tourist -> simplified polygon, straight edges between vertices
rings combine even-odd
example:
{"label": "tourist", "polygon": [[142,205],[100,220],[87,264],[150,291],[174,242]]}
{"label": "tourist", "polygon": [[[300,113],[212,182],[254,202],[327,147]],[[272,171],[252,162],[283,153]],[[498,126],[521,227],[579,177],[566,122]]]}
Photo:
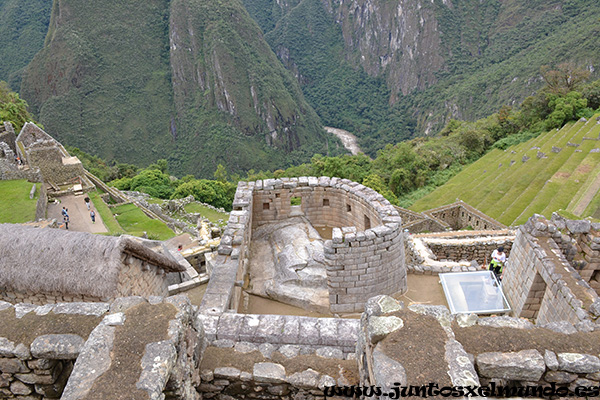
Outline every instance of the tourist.
{"label": "tourist", "polygon": [[61,213],[63,217],[63,218],[68,217],[67,209],[64,206],[61,212]]}
{"label": "tourist", "polygon": [[488,269],[494,273],[499,282],[502,280],[503,270],[504,264],[506,261],[506,254],[504,253],[504,249],[502,246],[495,250],[494,250],[491,256],[492,258]]}
{"label": "tourist", "polygon": [[92,210],[90,211],[90,215],[93,225],[95,222],[95,214],[94,210]]}
{"label": "tourist", "polygon": [[90,208],[90,198],[86,196],[84,200],[87,208],[89,212]]}
{"label": "tourist", "polygon": [[65,224],[65,229],[68,230],[69,218],[68,214],[65,213],[63,216],[64,226]]}

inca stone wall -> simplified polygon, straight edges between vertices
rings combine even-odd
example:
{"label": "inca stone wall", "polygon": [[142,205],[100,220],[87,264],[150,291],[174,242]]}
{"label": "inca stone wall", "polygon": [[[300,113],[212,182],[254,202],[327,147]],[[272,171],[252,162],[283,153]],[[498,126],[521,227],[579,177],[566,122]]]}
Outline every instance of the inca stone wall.
{"label": "inca stone wall", "polygon": [[5,121],[0,127],[0,142],[6,143],[12,151],[13,155],[17,153],[16,144],[16,137],[13,126],[10,122]]}
{"label": "inca stone wall", "polygon": [[[346,179],[322,177],[299,177],[239,183],[229,221],[221,240],[213,274],[220,277],[210,281],[201,308],[213,312],[223,312],[227,310],[236,310],[242,288],[234,286],[246,273],[248,254],[248,245],[251,239],[251,227],[257,225],[287,218],[294,215],[303,215],[316,226],[328,226],[333,228],[332,239],[324,242],[331,312],[337,313],[361,311],[368,298],[381,293],[389,294],[406,291],[406,273],[404,263],[404,247],[400,216],[392,205],[379,194],[364,186]],[[292,205],[292,198],[297,198],[298,205]]]}
{"label": "inca stone wall", "polygon": [[[293,215],[303,215],[315,226],[327,226],[333,228],[331,240],[326,240],[324,244],[329,292],[330,311],[335,313],[361,312],[368,298],[381,293],[388,294],[406,291],[406,271],[404,265],[404,248],[400,217],[397,211],[383,196],[364,186],[346,179],[322,177],[303,177],[277,180],[266,180],[254,186],[253,195],[253,224],[261,224],[271,221],[285,219]],[[292,198],[297,198],[300,204],[296,206],[292,205]]]}
{"label": "inca stone wall", "polygon": [[168,282],[165,276],[165,272],[162,268],[158,268],[151,264],[132,255],[125,255],[124,265],[121,269],[119,274],[117,290],[115,297],[141,296],[141,297],[158,296],[164,296],[168,295]]}
{"label": "inca stone wall", "polygon": [[[10,323],[10,329],[4,328],[4,334],[8,337],[0,337],[0,399],[56,399],[60,398],[80,351],[90,332],[99,323],[101,315],[108,311],[108,304],[101,303],[89,304],[66,304],[51,306],[47,305],[38,307],[27,304],[11,305],[0,301],[0,313],[4,325]],[[35,337],[31,337],[31,332],[37,332]]]}
{"label": "inca stone wall", "polygon": [[[361,321],[357,350],[357,358],[362,387],[374,386],[382,388],[384,393],[391,393],[394,386],[421,385],[427,386],[428,382],[456,387],[475,386],[487,386],[489,397],[547,397],[539,392],[525,391],[549,389],[561,387],[558,395],[562,397],[574,396],[578,387],[585,390],[597,390],[600,379],[599,345],[588,347],[588,351],[577,352],[572,350],[576,341],[597,343],[598,331],[581,331],[566,321],[555,321],[541,329],[524,319],[508,317],[479,317],[465,314],[454,316],[443,306],[414,305],[407,306],[387,296],[379,296],[369,300]],[[397,346],[412,348],[421,347],[419,331],[402,336],[402,332],[410,332],[414,325],[419,319],[428,321],[428,330],[441,332],[442,344],[428,349],[427,356],[418,361],[418,374],[426,380],[418,382],[414,375],[415,364],[392,351],[388,337],[395,336],[394,340],[403,339]],[[484,349],[477,344],[478,339],[489,335],[502,337],[496,344],[492,339]],[[501,388],[510,390],[504,395],[498,392],[494,395],[489,393],[490,388]],[[600,315],[600,301],[592,307],[596,320]],[[440,364],[446,372],[441,375],[432,376],[430,370],[439,373]],[[511,342],[515,351],[506,351],[506,344]],[[547,336],[550,331],[553,340],[542,339]],[[450,378],[446,383],[441,380]]]}
{"label": "inca stone wall", "polygon": [[37,147],[37,146],[27,150],[28,156],[28,161],[31,166],[38,167],[42,175],[46,181],[51,181],[56,184],[60,184],[85,175],[82,164],[74,157],[65,157],[57,146],[47,147]]}
{"label": "inca stone wall", "polygon": [[515,236],[512,230],[497,230],[495,231],[472,231],[442,232],[426,234],[406,235],[405,244],[406,264],[410,273],[434,275],[440,273],[477,271],[481,266],[489,264],[491,253],[502,245],[509,256]]}
{"label": "inca stone wall", "polygon": [[4,288],[0,288],[0,300],[15,304],[20,303],[25,303],[37,305],[53,304],[67,302],[97,302],[106,301],[109,299],[102,299],[98,297],[86,296],[79,294],[69,294],[57,292],[45,293],[36,293],[31,291],[23,292],[12,291]]}
{"label": "inca stone wall", "polygon": [[475,230],[481,230],[504,229],[507,227],[469,205],[459,200],[452,204],[425,211],[424,214],[442,221],[448,224],[454,230],[464,229],[470,227]]}
{"label": "inca stone wall", "polygon": [[515,315],[535,319],[538,324],[564,320],[583,328],[590,325],[589,307],[599,298],[596,293],[570,264],[564,256],[554,239],[562,240],[562,234],[553,223],[538,215],[533,215],[524,226],[519,227],[509,260],[505,269],[503,283],[504,292],[512,308]]}

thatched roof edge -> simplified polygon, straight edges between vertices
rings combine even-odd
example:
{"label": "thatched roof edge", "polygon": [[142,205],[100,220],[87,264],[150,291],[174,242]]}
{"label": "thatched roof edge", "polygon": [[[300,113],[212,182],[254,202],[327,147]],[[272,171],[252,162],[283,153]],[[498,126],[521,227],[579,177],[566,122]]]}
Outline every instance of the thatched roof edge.
{"label": "thatched roof edge", "polygon": [[181,272],[186,269],[174,260],[156,252],[149,248],[127,237],[121,237],[120,240],[123,251],[133,255],[141,259],[149,262],[169,272]]}

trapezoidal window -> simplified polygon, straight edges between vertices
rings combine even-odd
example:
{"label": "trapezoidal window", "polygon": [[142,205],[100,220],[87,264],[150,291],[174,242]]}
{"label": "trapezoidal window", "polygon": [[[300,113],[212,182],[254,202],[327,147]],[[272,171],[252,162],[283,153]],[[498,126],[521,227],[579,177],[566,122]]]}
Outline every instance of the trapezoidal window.
{"label": "trapezoidal window", "polygon": [[323,199],[323,205],[324,207],[329,206],[330,206],[330,202],[329,199]]}
{"label": "trapezoidal window", "polygon": [[346,204],[346,211],[348,212],[352,212],[352,208],[350,204]]}
{"label": "trapezoidal window", "polygon": [[364,226],[365,226],[364,230],[370,229],[371,227],[371,222],[369,217],[365,215],[364,216]]}
{"label": "trapezoidal window", "polygon": [[269,210],[270,208],[270,203],[266,202],[264,202],[263,205],[263,210]]}
{"label": "trapezoidal window", "polygon": [[297,196],[295,197],[291,197],[290,201],[290,205],[293,206],[298,206],[302,204],[302,198]]}

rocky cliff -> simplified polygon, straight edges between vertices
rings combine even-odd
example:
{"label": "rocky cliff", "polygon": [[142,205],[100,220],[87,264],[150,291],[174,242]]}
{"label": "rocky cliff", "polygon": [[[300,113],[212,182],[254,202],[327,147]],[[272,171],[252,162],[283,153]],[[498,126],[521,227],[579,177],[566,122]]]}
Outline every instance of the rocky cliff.
{"label": "rocky cliff", "polygon": [[260,30],[238,1],[174,0],[135,1],[118,7],[107,0],[84,2],[77,0],[55,0],[46,43],[25,71],[21,91],[42,123],[62,141],[110,159],[125,160],[143,165],[159,158],[169,158],[172,172],[211,176],[218,163],[226,164],[233,170],[275,168],[308,159],[315,152],[326,153],[330,136],[322,130],[319,118],[305,100],[297,82],[281,65],[263,38]]}

